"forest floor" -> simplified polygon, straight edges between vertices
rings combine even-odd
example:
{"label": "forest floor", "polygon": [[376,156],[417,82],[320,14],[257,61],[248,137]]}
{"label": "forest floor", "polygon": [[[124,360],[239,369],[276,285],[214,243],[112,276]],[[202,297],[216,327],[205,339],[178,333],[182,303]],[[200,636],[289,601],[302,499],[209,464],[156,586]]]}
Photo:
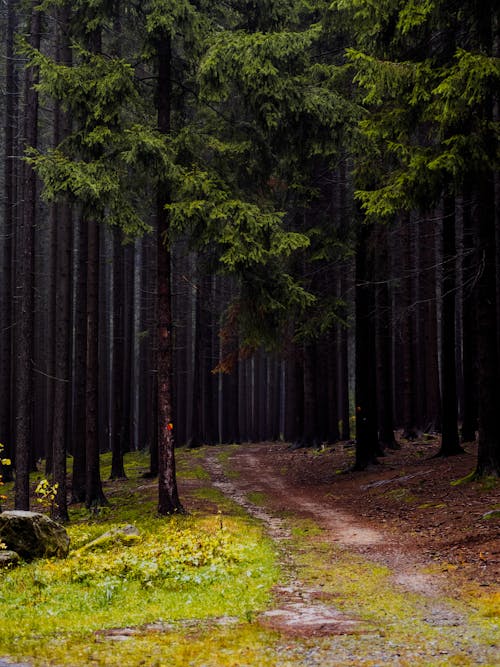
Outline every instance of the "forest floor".
{"label": "forest floor", "polygon": [[[239,529],[238,539],[252,544],[258,561],[255,530],[263,530],[275,545],[277,569],[244,569],[234,593],[223,586],[212,585],[219,615],[211,616],[195,605],[183,616],[183,592],[179,591],[172,624],[153,618],[123,626],[112,620],[82,632],[75,636],[55,620],[56,632],[39,641],[37,631],[23,644],[20,626],[19,647],[0,659],[0,667],[11,665],[72,665],[175,667],[372,667],[383,665],[402,667],[500,665],[500,542],[499,537],[500,481],[465,482],[475,463],[474,445],[467,446],[467,454],[447,459],[433,458],[440,443],[433,437],[423,442],[401,442],[402,448],[382,458],[380,464],[362,472],[350,472],[355,450],[350,442],[320,449],[292,449],[282,442],[206,447],[195,450],[180,449],[177,457],[180,494],[189,515],[188,526],[205,521]],[[129,503],[137,518],[155,505],[156,481],[143,479],[147,458],[133,454],[128,481],[104,481],[105,491],[116,509]],[[243,597],[248,575],[263,592],[255,606]],[[51,564],[26,567],[24,578],[39,579]],[[160,615],[168,619],[170,602]],[[246,606],[238,612],[238,595]],[[47,604],[54,606],[56,601],[47,594]],[[39,645],[38,656],[31,646]]]}
{"label": "forest floor", "polygon": [[[433,458],[439,448],[438,438],[431,438],[425,442],[401,442],[402,447],[380,459],[380,464],[362,472],[350,472],[350,465],[354,457],[354,446],[347,442],[321,449],[292,449],[286,445],[267,443],[234,447],[231,453],[229,475],[234,485],[247,494],[264,493],[265,505],[275,512],[314,520],[321,528],[326,539],[347,547],[398,570],[401,582],[409,565],[416,569],[420,564],[440,576],[440,586],[445,586],[448,579],[451,587],[473,585],[485,588],[500,583],[500,482],[490,479],[480,483],[464,481],[475,465],[475,445],[466,445],[466,455],[447,458]],[[415,589],[426,588],[425,578],[420,582],[413,576],[406,584]]]}
{"label": "forest floor", "polygon": [[[474,466],[475,446],[468,445],[466,455],[450,458],[433,458],[440,446],[436,437],[420,443],[401,441],[401,450],[389,452],[378,464],[361,473],[349,471],[355,450],[350,442],[320,449],[295,449],[273,443],[229,447],[222,453],[210,448],[206,450],[205,463],[217,488],[266,524],[269,535],[279,544],[287,577],[274,590],[274,609],[259,616],[261,623],[292,638],[284,652],[291,665],[455,665],[500,665],[500,485],[498,481],[470,482],[465,479]],[[309,637],[307,647],[295,641]]]}

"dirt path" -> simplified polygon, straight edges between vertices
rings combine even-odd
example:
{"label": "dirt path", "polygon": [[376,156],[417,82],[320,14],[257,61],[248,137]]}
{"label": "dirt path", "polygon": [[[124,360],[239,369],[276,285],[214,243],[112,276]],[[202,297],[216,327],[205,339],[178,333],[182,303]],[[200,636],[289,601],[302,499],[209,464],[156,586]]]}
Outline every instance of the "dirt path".
{"label": "dirt path", "polygon": [[[229,460],[222,463],[217,448],[208,450],[205,464],[211,475],[213,485],[266,525],[269,534],[279,547],[287,579],[275,590],[275,607],[261,617],[261,622],[290,636],[312,638],[307,659],[302,660],[303,645],[288,644],[289,664],[320,665],[366,664],[421,665],[500,665],[500,655],[495,644],[499,637],[491,635],[492,624],[487,628],[470,621],[470,609],[449,597],[449,582],[445,576],[423,571],[429,564],[427,552],[411,530],[384,528],[347,508],[354,498],[345,496],[342,503],[330,484],[325,484],[319,479],[303,481],[311,472],[287,465],[291,453],[284,447],[264,443],[234,448]],[[399,606],[406,597],[410,601],[397,619],[388,602],[389,611],[374,605],[383,618],[371,618],[368,623],[354,613],[340,609],[335,599],[337,594],[302,575],[300,551],[313,556],[321,551],[321,558],[335,558],[329,549],[336,549],[375,566],[382,566],[390,571],[387,584]],[[306,541],[305,548],[298,549],[292,538],[290,516],[319,526],[320,535]],[[385,479],[369,480],[364,482],[367,489],[386,484]],[[411,644],[409,628],[413,629],[415,643]],[[425,472],[418,471],[410,476],[416,478]],[[354,490],[362,486],[356,478]],[[364,495],[359,493],[359,502],[363,503]]]}
{"label": "dirt path", "polygon": [[[441,587],[436,578],[423,574],[419,570],[427,563],[418,556],[410,538],[405,539],[404,535],[389,534],[362,521],[355,515],[342,509],[330,498],[326,498],[312,486],[298,485],[285,477],[280,475],[272,465],[273,448],[263,445],[242,447],[233,457],[232,468],[238,472],[239,477],[231,483],[233,496],[244,500],[247,494],[258,492],[263,493],[274,510],[292,512],[298,516],[310,518],[323,528],[325,541],[348,548],[352,548],[379,563],[386,565],[395,572],[394,576],[397,583],[408,590],[429,595],[439,594]],[[260,508],[256,508],[251,511],[256,517],[264,511]],[[223,489],[224,483],[218,485]]]}

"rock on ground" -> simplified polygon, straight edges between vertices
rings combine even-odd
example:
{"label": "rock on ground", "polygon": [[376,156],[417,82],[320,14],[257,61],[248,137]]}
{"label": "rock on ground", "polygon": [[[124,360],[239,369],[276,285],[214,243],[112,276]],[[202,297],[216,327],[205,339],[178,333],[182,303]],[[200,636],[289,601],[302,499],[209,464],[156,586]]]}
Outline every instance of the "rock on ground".
{"label": "rock on ground", "polygon": [[7,548],[16,552],[24,559],[29,561],[36,558],[51,557],[65,558],[68,554],[70,539],[64,527],[43,514],[25,511],[14,510],[2,512],[0,516],[0,541],[4,542]]}
{"label": "rock on ground", "polygon": [[15,567],[21,560],[19,554],[14,551],[10,550],[2,550],[0,553],[0,569],[11,567]]}

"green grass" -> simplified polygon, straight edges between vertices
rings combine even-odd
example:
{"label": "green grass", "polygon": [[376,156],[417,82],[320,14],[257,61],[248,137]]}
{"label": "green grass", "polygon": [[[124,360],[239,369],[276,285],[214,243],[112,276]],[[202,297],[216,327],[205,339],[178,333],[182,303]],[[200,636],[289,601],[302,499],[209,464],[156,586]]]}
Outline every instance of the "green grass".
{"label": "green grass", "polygon": [[253,492],[247,493],[247,497],[250,503],[251,503],[257,506],[263,506],[266,504],[267,498],[266,494],[262,492],[258,492],[257,491]]}
{"label": "green grass", "polygon": [[[0,656],[9,655],[16,659],[28,658],[32,664],[89,665],[93,660],[102,665],[139,665],[141,655],[151,655],[146,664],[186,665],[186,660],[198,655],[202,661],[191,664],[209,664],[215,634],[227,648],[228,665],[236,664],[233,653],[250,651],[247,664],[271,665],[269,644],[270,636],[248,621],[269,604],[269,590],[279,577],[273,544],[265,537],[259,524],[239,510],[237,514],[221,494],[208,489],[197,491],[211,501],[211,507],[192,515],[163,518],[156,516],[156,483],[140,478],[148,466],[147,456],[134,453],[126,457],[127,481],[104,483],[111,506],[102,508],[98,516],[91,516],[82,507],[70,508],[70,523],[67,528],[71,541],[70,556],[64,560],[40,560],[0,573],[0,607],[2,611],[2,629],[0,633]],[[109,640],[97,642],[95,632],[103,629],[142,625],[160,620],[174,622],[195,618],[199,624],[195,640],[189,638],[193,631],[179,628],[171,632],[134,636],[123,646]],[[104,550],[77,550],[106,531],[127,523],[133,523],[140,531],[140,539],[129,546],[118,544]],[[209,631],[202,625],[209,619],[222,616],[236,617],[240,622],[230,628],[218,627]],[[250,636],[255,640],[255,651],[236,645]],[[181,466],[180,477],[196,469],[186,456],[185,465]],[[109,468],[108,456],[103,456],[103,478]],[[188,508],[190,498],[182,498]],[[204,479],[203,475],[196,473],[196,479]]]}

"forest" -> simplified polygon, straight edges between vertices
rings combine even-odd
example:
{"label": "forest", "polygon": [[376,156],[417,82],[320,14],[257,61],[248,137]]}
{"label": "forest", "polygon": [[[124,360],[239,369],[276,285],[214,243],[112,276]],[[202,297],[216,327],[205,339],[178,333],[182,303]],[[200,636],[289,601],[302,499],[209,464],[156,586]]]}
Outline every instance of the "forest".
{"label": "forest", "polygon": [[68,520],[68,503],[84,502],[88,509],[106,504],[99,455],[111,453],[111,479],[125,478],[124,453],[148,451],[151,477],[158,478],[158,512],[163,515],[184,511],[176,485],[175,448],[215,444],[285,441],[295,448],[319,447],[339,441],[355,442],[354,470],[362,471],[405,441],[440,434],[439,458],[460,455],[464,444],[477,440],[477,456],[470,479],[500,476],[500,317],[499,160],[500,6],[491,0],[380,0],[227,0],[219,4],[203,0],[17,0],[4,0],[0,5],[2,90],[0,256],[0,428],[4,483],[15,478],[14,507],[30,508],[30,474],[41,462],[57,493],[54,518]]}

